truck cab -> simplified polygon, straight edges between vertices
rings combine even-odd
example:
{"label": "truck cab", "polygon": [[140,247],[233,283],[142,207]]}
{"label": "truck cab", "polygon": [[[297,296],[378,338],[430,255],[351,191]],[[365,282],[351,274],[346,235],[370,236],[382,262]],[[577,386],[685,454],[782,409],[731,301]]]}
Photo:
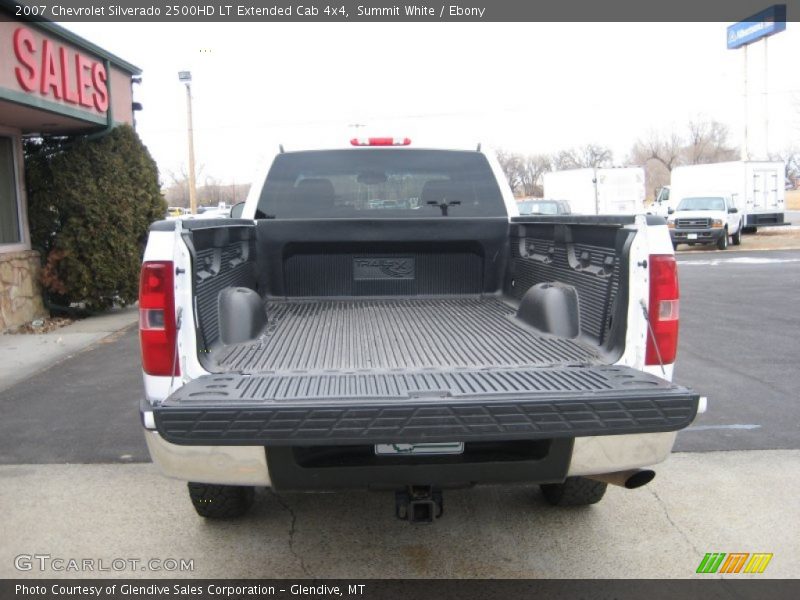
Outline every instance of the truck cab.
{"label": "truck cab", "polygon": [[649,207],[648,214],[655,214],[666,218],[669,213],[670,203],[669,205],[671,188],[667,185],[660,188],[652,205]]}
{"label": "truck cab", "polygon": [[717,193],[702,193],[684,197],[679,200],[675,209],[668,207],[668,226],[672,243],[675,250],[681,242],[690,245],[716,245],[719,250],[726,250],[730,239],[734,245],[740,245],[743,226],[742,216],[730,195]]}

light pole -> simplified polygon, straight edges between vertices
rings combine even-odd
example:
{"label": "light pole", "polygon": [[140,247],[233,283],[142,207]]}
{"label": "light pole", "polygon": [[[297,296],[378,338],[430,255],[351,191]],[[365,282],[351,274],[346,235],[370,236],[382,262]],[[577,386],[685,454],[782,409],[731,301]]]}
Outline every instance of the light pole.
{"label": "light pole", "polygon": [[190,205],[191,214],[197,214],[197,208],[195,172],[195,160],[194,155],[193,132],[192,109],[191,82],[191,71],[180,71],[178,74],[179,80],[185,84],[187,101],[188,133],[189,163],[189,174],[188,172]]}

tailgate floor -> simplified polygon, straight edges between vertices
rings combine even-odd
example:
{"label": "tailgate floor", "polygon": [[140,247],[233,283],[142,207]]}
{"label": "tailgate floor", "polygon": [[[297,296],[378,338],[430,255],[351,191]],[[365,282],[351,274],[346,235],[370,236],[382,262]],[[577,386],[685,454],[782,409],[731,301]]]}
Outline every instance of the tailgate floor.
{"label": "tailgate floor", "polygon": [[223,347],[212,355],[217,372],[267,373],[286,374],[294,373],[376,371],[401,372],[452,369],[507,369],[601,363],[600,359],[591,347],[577,341],[544,334],[526,325],[515,317],[516,309],[496,297],[465,296],[444,298],[364,299],[295,299],[267,302],[268,330],[256,341]]}

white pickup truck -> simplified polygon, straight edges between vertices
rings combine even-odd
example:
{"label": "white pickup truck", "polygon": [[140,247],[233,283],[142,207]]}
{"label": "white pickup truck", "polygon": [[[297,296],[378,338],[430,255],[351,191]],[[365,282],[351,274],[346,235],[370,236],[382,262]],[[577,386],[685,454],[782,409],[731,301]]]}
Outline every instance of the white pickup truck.
{"label": "white pickup truck", "polygon": [[141,417],[151,457],[165,475],[185,480],[196,511],[204,517],[237,517],[251,505],[257,485],[282,490],[372,489],[394,491],[396,515],[413,522],[430,522],[442,513],[442,490],[463,486],[525,482],[540,484],[546,501],[560,506],[597,503],[609,482],[633,489],[650,481],[655,474],[646,468],[669,457],[677,431],[690,425],[698,411],[698,394],[670,382],[677,348],[679,290],[674,254],[665,220],[654,216],[520,215],[495,156],[482,148],[442,149],[415,146],[406,138],[367,138],[333,148],[279,152],[231,219],[162,221],[152,224],[141,273],[140,327],[144,384]]}
{"label": "white pickup truck", "polygon": [[734,245],[740,245],[745,223],[730,195],[713,193],[702,193],[683,197],[679,200],[675,209],[668,208],[668,226],[673,246],[676,250],[679,244],[685,243],[691,246],[714,244],[720,250],[726,250],[730,239]]}

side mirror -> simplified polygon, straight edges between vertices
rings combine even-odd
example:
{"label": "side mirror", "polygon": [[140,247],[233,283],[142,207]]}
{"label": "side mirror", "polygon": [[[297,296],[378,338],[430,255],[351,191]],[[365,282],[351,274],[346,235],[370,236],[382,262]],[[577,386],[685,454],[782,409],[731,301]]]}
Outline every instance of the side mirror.
{"label": "side mirror", "polygon": [[728,213],[730,214],[734,214],[738,213],[738,209],[735,207],[729,207],[728,209]]}
{"label": "side mirror", "polygon": [[676,211],[671,207],[670,206],[667,210],[667,213],[671,215],[672,214]]}
{"label": "side mirror", "polygon": [[245,202],[240,202],[232,206],[230,213],[230,218],[236,219],[241,218],[245,205]]}

